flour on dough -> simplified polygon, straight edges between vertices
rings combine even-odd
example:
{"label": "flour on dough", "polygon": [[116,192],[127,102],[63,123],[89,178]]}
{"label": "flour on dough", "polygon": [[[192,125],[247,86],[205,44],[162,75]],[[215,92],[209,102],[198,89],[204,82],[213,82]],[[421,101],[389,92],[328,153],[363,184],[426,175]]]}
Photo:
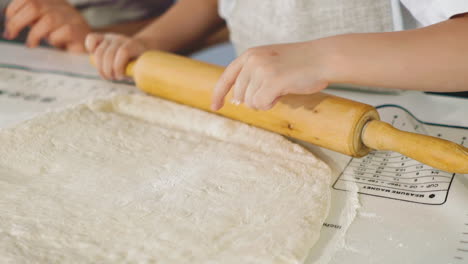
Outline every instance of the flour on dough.
{"label": "flour on dough", "polygon": [[326,165],[302,148],[278,135],[197,110],[158,99],[136,95],[117,97],[46,114],[0,133],[0,263],[273,263],[302,263],[317,239],[328,210],[330,198],[330,171]]}

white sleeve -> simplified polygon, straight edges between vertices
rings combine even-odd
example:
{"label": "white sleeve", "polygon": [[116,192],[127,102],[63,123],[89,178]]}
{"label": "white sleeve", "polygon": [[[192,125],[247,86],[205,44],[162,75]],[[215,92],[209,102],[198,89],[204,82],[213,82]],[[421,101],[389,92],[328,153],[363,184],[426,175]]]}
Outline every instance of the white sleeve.
{"label": "white sleeve", "polygon": [[425,26],[431,25],[437,23],[447,20],[454,16],[458,14],[468,13],[468,0],[400,0],[403,4],[410,12],[418,22]]}

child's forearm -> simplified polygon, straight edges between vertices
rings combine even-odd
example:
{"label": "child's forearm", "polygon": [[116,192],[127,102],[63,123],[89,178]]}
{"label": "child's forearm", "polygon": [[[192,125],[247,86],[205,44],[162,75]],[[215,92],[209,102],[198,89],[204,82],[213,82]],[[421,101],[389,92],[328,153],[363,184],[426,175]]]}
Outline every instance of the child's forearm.
{"label": "child's forearm", "polygon": [[190,49],[220,28],[224,23],[222,19],[218,16],[217,7],[217,0],[184,0],[178,2],[164,14],[135,35],[135,37],[145,42],[149,49],[155,49],[173,52],[182,52]]}
{"label": "child's forearm", "polygon": [[145,20],[126,22],[122,23],[108,26],[96,28],[93,28],[94,33],[95,32],[110,33],[115,33],[122,34],[127,36],[131,36],[135,34],[147,26],[151,23],[152,23],[156,20],[151,19],[147,19]]}
{"label": "child's forearm", "polygon": [[318,40],[316,44],[323,48],[328,55],[327,69],[330,69],[328,78],[330,83],[347,83],[366,86],[373,86],[404,89],[434,91],[468,91],[468,17],[460,17],[424,28],[408,31],[384,33],[354,34],[342,35]]}

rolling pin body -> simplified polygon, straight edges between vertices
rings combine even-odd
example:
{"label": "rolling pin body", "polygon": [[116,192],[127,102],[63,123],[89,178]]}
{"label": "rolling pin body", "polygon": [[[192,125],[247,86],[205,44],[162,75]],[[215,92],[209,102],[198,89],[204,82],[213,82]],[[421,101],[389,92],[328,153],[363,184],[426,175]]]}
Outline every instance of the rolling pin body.
{"label": "rolling pin body", "polygon": [[[369,105],[322,93],[318,93],[311,95],[289,95],[282,97],[274,107],[267,111],[257,111],[240,105],[226,104],[221,110],[215,113],[284,135],[298,139],[351,156],[360,157],[369,153],[372,149],[395,151],[439,169],[457,173],[468,173],[468,149],[460,145],[442,139],[398,130],[386,123],[379,120],[379,116],[375,108]],[[183,104],[210,111],[212,91],[224,68],[168,53],[155,51],[145,53],[127,66],[126,75],[133,77],[138,87],[147,93]]]}
{"label": "rolling pin body", "polygon": [[[366,155],[370,150],[362,144],[360,137],[362,128],[366,122],[372,119],[379,119],[377,112],[372,106],[322,93],[311,95],[290,95],[283,97],[270,111],[257,111],[240,105],[238,106],[227,103],[221,110],[215,113],[281,134],[309,142],[338,152],[357,157]],[[149,52],[144,54],[129,68],[127,73],[133,77],[138,87],[148,93],[183,104],[210,111],[212,91],[224,68],[166,53],[158,52]]]}

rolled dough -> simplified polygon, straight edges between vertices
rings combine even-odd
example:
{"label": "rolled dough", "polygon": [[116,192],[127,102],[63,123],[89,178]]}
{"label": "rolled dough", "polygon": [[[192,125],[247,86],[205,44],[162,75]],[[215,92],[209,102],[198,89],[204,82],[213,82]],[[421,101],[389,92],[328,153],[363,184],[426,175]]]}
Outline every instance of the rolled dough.
{"label": "rolled dough", "polygon": [[330,170],[325,164],[303,149],[280,136],[211,114],[158,99],[139,95],[100,100],[61,111],[49,113],[0,132],[0,263],[272,263],[302,263],[317,239],[328,210],[330,198]]}

